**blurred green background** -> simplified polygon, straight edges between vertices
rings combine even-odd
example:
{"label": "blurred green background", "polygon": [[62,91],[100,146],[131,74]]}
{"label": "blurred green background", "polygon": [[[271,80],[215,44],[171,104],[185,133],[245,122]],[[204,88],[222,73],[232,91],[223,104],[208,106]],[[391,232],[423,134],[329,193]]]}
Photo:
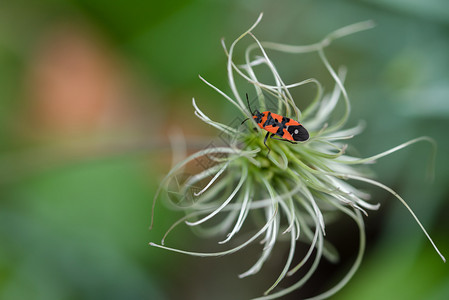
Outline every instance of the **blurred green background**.
{"label": "blurred green background", "polygon": [[[185,1],[19,0],[0,3],[0,299],[245,299],[260,295],[275,279],[288,252],[281,246],[259,275],[241,280],[236,277],[256,260],[260,249],[256,246],[232,256],[212,259],[192,258],[148,247],[148,241],[159,242],[164,231],[180,216],[158,203],[154,230],[148,231],[152,198],[159,181],[170,165],[168,134],[177,126],[190,139],[217,134],[193,116],[191,97],[213,118],[225,122],[236,114],[222,99],[198,79],[198,73],[226,91],[225,57],[219,39],[224,36],[228,43],[249,27],[263,10],[264,18],[254,33],[261,39],[284,43],[305,44],[316,42],[332,30],[356,22],[370,19],[378,23],[375,29],[338,40],[326,51],[333,66],[346,65],[349,69],[346,84],[353,106],[349,126],[365,119],[368,128],[351,143],[365,158],[415,137],[428,135],[436,139],[438,146],[435,182],[425,181],[425,169],[431,152],[429,145],[418,144],[381,160],[373,167],[380,181],[395,189],[407,200],[444,254],[449,257],[449,185],[449,2],[443,0],[283,1]],[[449,299],[449,272],[404,207],[390,195],[376,188],[362,186],[371,192],[374,200],[382,203],[381,210],[366,217],[368,238],[367,252],[361,268],[351,282],[332,299]],[[284,299],[296,299],[317,294],[336,282],[354,259],[357,234],[353,225],[344,221],[329,228],[328,236],[342,252],[342,263],[336,267],[325,263],[305,288]],[[315,56],[288,56],[278,67],[288,83],[315,76],[330,90],[333,83]],[[206,251],[214,241],[192,239],[191,232],[182,227],[167,243],[185,249]],[[295,96],[301,101],[300,89]]]}

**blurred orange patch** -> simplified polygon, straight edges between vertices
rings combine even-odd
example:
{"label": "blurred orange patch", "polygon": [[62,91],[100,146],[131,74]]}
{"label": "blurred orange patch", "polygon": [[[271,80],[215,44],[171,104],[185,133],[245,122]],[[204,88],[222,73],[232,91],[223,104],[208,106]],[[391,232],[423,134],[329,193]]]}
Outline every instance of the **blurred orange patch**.
{"label": "blurred orange patch", "polygon": [[27,101],[30,105],[29,109],[33,130],[52,135],[83,133],[113,128],[130,117],[131,112],[128,92],[126,88],[126,73],[118,60],[105,45],[102,40],[86,27],[69,24],[70,25],[55,26],[52,30],[42,37],[41,42],[31,59],[28,75],[25,85]]}

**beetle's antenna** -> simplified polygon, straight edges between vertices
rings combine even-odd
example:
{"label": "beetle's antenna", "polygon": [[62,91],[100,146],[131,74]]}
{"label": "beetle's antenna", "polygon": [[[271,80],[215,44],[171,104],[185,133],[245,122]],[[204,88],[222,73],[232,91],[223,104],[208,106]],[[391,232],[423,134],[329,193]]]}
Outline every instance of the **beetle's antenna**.
{"label": "beetle's antenna", "polygon": [[248,96],[248,95],[246,92],[246,97],[249,110],[252,115],[254,115],[254,114],[251,109],[250,106]]}

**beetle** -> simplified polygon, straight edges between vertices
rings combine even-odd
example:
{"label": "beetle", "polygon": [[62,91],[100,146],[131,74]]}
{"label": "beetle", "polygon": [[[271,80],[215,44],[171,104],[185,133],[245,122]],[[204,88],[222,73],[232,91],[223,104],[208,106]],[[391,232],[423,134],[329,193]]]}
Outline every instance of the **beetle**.
{"label": "beetle", "polygon": [[[249,110],[251,113],[254,120],[260,128],[266,130],[267,132],[264,139],[264,144],[268,149],[267,157],[271,150],[268,146],[266,142],[269,137],[276,140],[285,141],[295,144],[299,141],[307,141],[309,138],[309,134],[305,127],[302,126],[299,122],[289,118],[270,112],[271,111],[259,112],[258,110],[252,111],[249,103],[248,94],[246,94],[247,101]],[[246,118],[241,124],[242,124],[251,118]]]}

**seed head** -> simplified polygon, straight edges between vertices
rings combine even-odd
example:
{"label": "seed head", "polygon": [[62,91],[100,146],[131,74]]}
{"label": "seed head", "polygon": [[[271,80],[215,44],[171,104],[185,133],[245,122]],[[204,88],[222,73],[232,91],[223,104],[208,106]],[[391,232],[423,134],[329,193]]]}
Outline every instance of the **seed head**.
{"label": "seed head", "polygon": [[[325,239],[327,221],[338,212],[350,217],[359,228],[359,250],[353,265],[339,283],[329,290],[314,298],[328,298],[342,288],[354,274],[361,262],[365,247],[365,236],[363,214],[379,208],[379,204],[372,201],[369,194],[351,185],[351,181],[362,181],[381,188],[395,196],[408,209],[443,260],[445,260],[411,209],[399,195],[387,186],[371,178],[367,164],[417,142],[426,141],[435,146],[434,141],[428,137],[420,137],[368,158],[360,158],[347,154],[348,141],[362,131],[363,123],[351,128],[343,128],[350,113],[350,101],[344,85],[346,70],[343,66],[335,70],[329,62],[323,50],[335,39],[373,27],[373,23],[369,21],[355,24],[336,30],[317,43],[304,46],[295,46],[259,41],[252,32],[262,17],[262,13],[255,23],[228,47],[221,41],[227,57],[227,72],[231,96],[225,93],[200,76],[200,79],[222,96],[241,113],[241,120],[249,117],[250,123],[235,122],[234,126],[223,124],[209,118],[192,99],[196,117],[216,128],[226,139],[225,147],[212,145],[183,159],[172,168],[162,182],[154,200],[163,190],[169,194],[170,203],[186,212],[186,216],[175,223],[167,232],[160,244],[150,243],[150,245],[177,252],[197,256],[219,256],[233,253],[258,240],[264,245],[261,255],[251,268],[238,276],[245,277],[257,273],[269,257],[280,236],[289,236],[290,250],[283,269],[276,280],[259,299],[275,299],[303,286],[314,272],[323,257],[332,262],[338,259],[336,252]],[[176,226],[183,223],[196,228],[209,223],[213,219],[220,220],[206,229],[202,226],[201,233],[222,236],[221,244],[227,244],[241,231],[242,225],[254,219],[263,220],[250,238],[238,245],[219,252],[208,253],[187,251],[164,246],[165,237]],[[332,93],[323,95],[323,88],[318,80],[311,78],[293,83],[285,83],[267,54],[266,49],[283,53],[316,53],[335,82]],[[274,113],[297,120],[308,130],[310,137],[307,141],[295,144],[269,139],[270,155],[263,141],[264,129],[257,126],[244,98],[246,93],[254,96],[258,112],[270,108]],[[316,94],[307,107],[298,107],[291,94],[291,90],[310,84],[316,86]],[[303,268],[308,260],[312,261],[301,280],[291,286],[271,293],[281,280]],[[247,47],[242,65],[235,63],[234,49],[243,38],[250,38],[255,42]],[[186,166],[200,160],[206,161],[199,172],[186,178],[180,176]],[[293,259],[296,247],[304,247],[304,242],[308,250],[302,260],[294,264]],[[236,79],[248,83],[252,90],[238,91]],[[272,83],[259,81],[261,71],[267,73],[273,78]],[[339,116],[336,111],[336,106],[343,106],[344,110]]]}

